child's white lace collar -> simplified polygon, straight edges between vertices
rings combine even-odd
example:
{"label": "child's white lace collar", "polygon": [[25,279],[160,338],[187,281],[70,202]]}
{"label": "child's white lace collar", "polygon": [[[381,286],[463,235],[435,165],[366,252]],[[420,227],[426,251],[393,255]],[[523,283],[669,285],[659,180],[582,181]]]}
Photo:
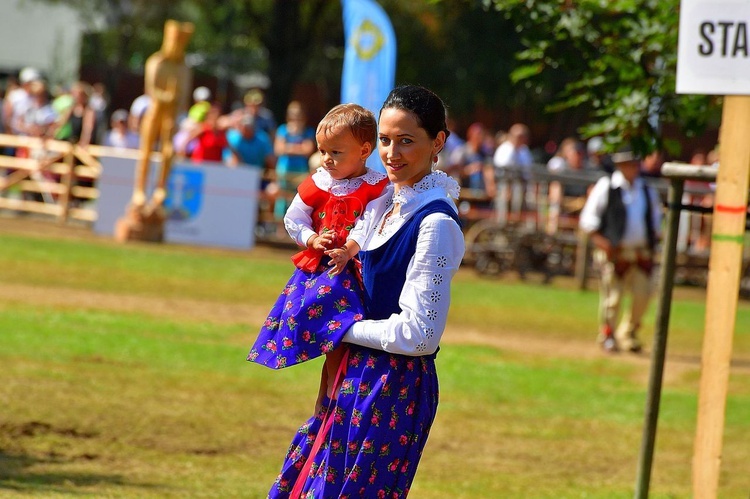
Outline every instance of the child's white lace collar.
{"label": "child's white lace collar", "polygon": [[347,195],[356,190],[364,183],[374,185],[383,180],[387,176],[383,173],[368,168],[365,174],[351,179],[334,179],[324,168],[319,167],[312,177],[314,182],[317,187],[338,196]]}
{"label": "child's white lace collar", "polygon": [[397,194],[396,192],[392,199],[392,203],[398,203],[402,205],[406,205],[410,201],[414,199],[420,194],[427,191],[438,188],[443,189],[448,196],[454,199],[458,199],[460,191],[460,186],[454,179],[441,170],[434,170],[412,186],[402,186]]}

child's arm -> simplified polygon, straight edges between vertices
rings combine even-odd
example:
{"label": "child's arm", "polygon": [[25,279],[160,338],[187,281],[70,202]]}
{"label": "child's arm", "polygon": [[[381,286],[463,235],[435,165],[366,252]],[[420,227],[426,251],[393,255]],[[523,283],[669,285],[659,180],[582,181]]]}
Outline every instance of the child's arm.
{"label": "child's arm", "polygon": [[293,199],[286,212],[284,218],[284,225],[291,238],[300,246],[305,246],[310,247],[309,244],[311,237],[317,235],[312,228],[312,214],[313,208],[307,205],[302,199],[298,193]]}
{"label": "child's arm", "polygon": [[309,206],[304,202],[298,193],[293,199],[284,216],[284,224],[287,231],[294,241],[301,246],[321,251],[329,249],[333,242],[334,238],[333,232],[322,232],[318,234],[312,229],[312,216],[313,208]]}
{"label": "child's arm", "polygon": [[359,252],[362,244],[374,227],[379,214],[383,209],[390,194],[385,192],[380,196],[367,204],[361,217],[356,221],[354,226],[350,231],[346,242],[342,247],[329,250],[325,253],[332,259],[329,265],[333,267],[330,272],[333,276],[342,272],[347,262]]}

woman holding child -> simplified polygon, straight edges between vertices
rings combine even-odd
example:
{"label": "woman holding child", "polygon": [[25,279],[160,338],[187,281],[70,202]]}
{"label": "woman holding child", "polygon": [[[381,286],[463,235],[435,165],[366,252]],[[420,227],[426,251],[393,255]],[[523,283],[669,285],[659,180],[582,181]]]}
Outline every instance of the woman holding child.
{"label": "woman holding child", "polygon": [[[450,283],[464,255],[464,241],[453,199],[458,197],[458,184],[442,172],[432,170],[448,135],[443,101],[432,92],[420,86],[402,86],[391,91],[379,114],[378,150],[390,182],[382,195],[369,204],[361,225],[348,236],[358,247],[362,266],[364,318],[351,326],[343,336],[344,355],[334,393],[321,391],[320,411],[297,431],[278,477],[268,494],[272,498],[407,497],[437,409],[439,388],[434,360],[446,323],[450,299]],[[331,267],[337,268],[353,254],[346,248],[330,248]]]}

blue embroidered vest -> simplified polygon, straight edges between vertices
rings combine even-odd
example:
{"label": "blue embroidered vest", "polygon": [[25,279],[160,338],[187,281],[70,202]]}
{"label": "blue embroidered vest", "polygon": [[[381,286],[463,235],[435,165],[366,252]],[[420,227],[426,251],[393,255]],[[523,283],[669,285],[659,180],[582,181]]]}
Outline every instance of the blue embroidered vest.
{"label": "blue embroidered vest", "polygon": [[428,215],[434,213],[443,213],[448,215],[461,225],[455,212],[446,201],[436,200],[427,204],[420,209],[386,242],[378,248],[368,251],[361,251],[359,254],[362,264],[364,291],[365,318],[376,320],[385,319],[394,313],[400,313],[399,298],[406,279],[407,268],[411,259],[415,252],[420,225],[423,219]]}

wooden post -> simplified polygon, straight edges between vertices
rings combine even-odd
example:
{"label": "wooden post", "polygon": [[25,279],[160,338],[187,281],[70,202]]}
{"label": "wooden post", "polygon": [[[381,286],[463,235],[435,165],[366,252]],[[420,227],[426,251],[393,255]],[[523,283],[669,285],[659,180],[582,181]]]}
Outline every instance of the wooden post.
{"label": "wooden post", "polygon": [[661,271],[659,277],[659,299],[656,314],[656,323],[651,360],[651,368],[649,378],[648,395],[646,403],[644,427],[639,459],[636,486],[634,499],[647,499],[649,491],[659,413],[662,384],[671,309],[675,269],[677,241],[681,208],[681,201],[684,189],[684,178],[673,178],[668,193],[667,231],[662,246]]}
{"label": "wooden post", "polygon": [[750,96],[731,95],[725,97],[720,135],[721,157],[717,177],[717,185],[713,216],[713,226],[707,290],[706,320],[703,347],[697,423],[693,461],[693,497],[700,499],[712,499],[717,497],[722,448],[722,442],[733,336],[737,307],[748,195],[750,161]]}
{"label": "wooden post", "polygon": [[577,235],[577,244],[575,266],[575,279],[578,289],[582,291],[587,290],[587,282],[589,262],[592,252],[589,235],[582,230],[578,230]]}
{"label": "wooden post", "polygon": [[72,189],[74,184],[75,172],[75,164],[74,145],[70,144],[69,148],[65,155],[64,161],[66,166],[65,172],[62,176],[62,183],[65,188],[60,197],[60,201],[61,209],[59,219],[59,223],[66,223],[68,219],[70,211],[70,206],[72,199]]}

